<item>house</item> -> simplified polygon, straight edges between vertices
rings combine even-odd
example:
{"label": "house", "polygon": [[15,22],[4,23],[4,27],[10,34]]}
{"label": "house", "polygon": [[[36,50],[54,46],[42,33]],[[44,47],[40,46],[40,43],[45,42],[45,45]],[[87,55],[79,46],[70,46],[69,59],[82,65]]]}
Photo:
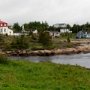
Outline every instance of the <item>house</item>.
{"label": "house", "polygon": [[9,29],[8,27],[8,23],[5,22],[0,20],[0,34],[7,35],[13,35],[13,30]]}
{"label": "house", "polygon": [[88,33],[86,38],[90,38],[90,33],[89,35]]}
{"label": "house", "polygon": [[13,36],[18,36],[22,35],[22,33],[13,33]]}
{"label": "house", "polygon": [[32,31],[33,33],[34,34],[38,34],[38,30],[37,29]]}
{"label": "house", "polygon": [[68,29],[60,29],[60,33],[71,33],[73,32]]}
{"label": "house", "polygon": [[61,36],[60,35],[60,32],[56,31],[51,31],[49,32],[50,36],[57,37]]}
{"label": "house", "polygon": [[56,28],[60,28],[60,33],[72,33],[72,31],[71,31],[67,28],[67,24],[63,23],[59,24],[54,24],[53,26]]}
{"label": "house", "polygon": [[83,38],[87,38],[88,36],[87,32],[81,31],[80,31],[76,34],[76,38],[80,38],[78,39]]}

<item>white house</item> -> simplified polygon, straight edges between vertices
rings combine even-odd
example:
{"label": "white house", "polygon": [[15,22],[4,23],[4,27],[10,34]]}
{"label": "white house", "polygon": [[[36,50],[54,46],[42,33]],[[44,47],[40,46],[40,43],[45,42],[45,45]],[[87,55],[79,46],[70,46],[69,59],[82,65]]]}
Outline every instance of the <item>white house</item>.
{"label": "white house", "polygon": [[38,30],[31,31],[34,33],[32,34],[38,34]]}
{"label": "white house", "polygon": [[60,35],[60,32],[56,31],[51,31],[49,32],[50,36],[57,37],[61,36]]}
{"label": "white house", "polygon": [[67,24],[63,23],[59,24],[54,24],[53,26],[56,28],[60,28],[60,33],[72,33],[72,31],[71,31],[67,28]]}
{"label": "white house", "polygon": [[60,33],[71,33],[73,32],[68,29],[60,29]]}
{"label": "white house", "polygon": [[8,27],[8,23],[4,22],[0,20],[0,34],[7,35],[5,34],[9,35],[13,35],[13,30],[9,29]]}

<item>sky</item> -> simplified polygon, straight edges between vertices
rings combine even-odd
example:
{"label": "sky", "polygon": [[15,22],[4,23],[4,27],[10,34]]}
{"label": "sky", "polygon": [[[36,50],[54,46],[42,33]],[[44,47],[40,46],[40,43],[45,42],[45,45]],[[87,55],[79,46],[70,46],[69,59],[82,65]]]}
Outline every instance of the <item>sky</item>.
{"label": "sky", "polygon": [[44,21],[48,22],[49,25],[52,25],[58,23],[65,23],[73,25],[74,24],[83,24],[87,22],[90,22],[90,0],[0,0],[0,19],[9,23],[10,24],[12,24],[18,22],[21,24],[26,23],[33,21],[42,21],[40,22]]}

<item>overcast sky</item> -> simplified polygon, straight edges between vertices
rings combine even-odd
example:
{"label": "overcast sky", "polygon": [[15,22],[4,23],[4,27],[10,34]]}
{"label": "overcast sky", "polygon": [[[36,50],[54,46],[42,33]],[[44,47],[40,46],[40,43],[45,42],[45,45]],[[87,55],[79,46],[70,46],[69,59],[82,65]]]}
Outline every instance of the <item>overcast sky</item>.
{"label": "overcast sky", "polygon": [[8,22],[11,24],[17,22],[19,22],[21,24],[32,21],[46,21],[50,24],[48,25],[52,25],[56,23],[65,23],[74,24],[74,23],[78,24],[82,24],[88,22],[90,22],[90,0],[0,0],[0,19]]}

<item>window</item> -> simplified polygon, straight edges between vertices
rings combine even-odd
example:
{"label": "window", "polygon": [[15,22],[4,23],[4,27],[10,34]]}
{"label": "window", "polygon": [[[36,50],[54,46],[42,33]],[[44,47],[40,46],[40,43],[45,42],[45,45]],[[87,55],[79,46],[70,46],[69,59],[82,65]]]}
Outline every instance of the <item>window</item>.
{"label": "window", "polygon": [[4,32],[6,32],[6,29],[4,29]]}
{"label": "window", "polygon": [[4,24],[4,26],[7,26],[7,24]]}
{"label": "window", "polygon": [[0,25],[3,26],[3,24]]}
{"label": "window", "polygon": [[4,31],[2,30],[4,29],[0,29],[0,32]]}

